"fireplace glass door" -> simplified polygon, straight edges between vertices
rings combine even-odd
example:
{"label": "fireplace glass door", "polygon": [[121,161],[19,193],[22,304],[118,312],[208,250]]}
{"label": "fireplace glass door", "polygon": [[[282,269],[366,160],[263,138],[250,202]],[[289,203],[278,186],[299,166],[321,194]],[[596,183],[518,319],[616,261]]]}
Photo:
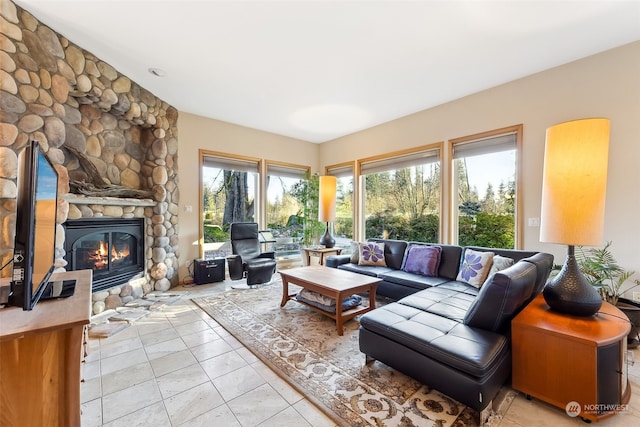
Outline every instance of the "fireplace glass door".
{"label": "fireplace glass door", "polygon": [[76,257],[76,269],[94,269],[94,276],[104,272],[116,271],[137,264],[136,253],[131,249],[136,247],[136,237],[128,233],[116,232],[108,233],[96,233],[88,235],[78,240],[74,249]]}
{"label": "fireplace glass door", "polygon": [[144,263],[143,256],[144,242],[142,233],[143,221],[137,219],[129,220],[103,219],[101,220],[82,220],[70,221],[66,223],[66,258],[69,263],[70,270],[78,270],[89,269],[93,270],[93,291],[101,290],[124,283],[143,269]]}

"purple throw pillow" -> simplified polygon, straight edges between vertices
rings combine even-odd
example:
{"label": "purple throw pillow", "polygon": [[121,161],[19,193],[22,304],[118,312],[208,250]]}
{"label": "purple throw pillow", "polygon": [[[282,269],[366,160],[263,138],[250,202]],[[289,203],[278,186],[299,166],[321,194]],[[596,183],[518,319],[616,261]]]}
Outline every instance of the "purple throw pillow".
{"label": "purple throw pillow", "polygon": [[411,245],[407,250],[406,258],[402,269],[407,272],[425,276],[436,277],[437,275],[440,262],[441,252],[441,246]]}

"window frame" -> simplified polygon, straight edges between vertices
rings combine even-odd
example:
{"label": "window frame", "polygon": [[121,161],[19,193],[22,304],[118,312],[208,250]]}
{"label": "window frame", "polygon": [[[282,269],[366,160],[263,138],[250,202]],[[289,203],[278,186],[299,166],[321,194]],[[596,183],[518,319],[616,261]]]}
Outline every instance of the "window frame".
{"label": "window frame", "polygon": [[[246,165],[255,164],[255,172],[258,176],[257,177],[254,205],[254,214],[257,218],[262,210],[261,190],[262,184],[261,159],[252,157],[203,149],[198,149],[199,159],[199,198],[198,203],[199,229],[198,234],[199,258],[204,259],[205,254],[204,241],[204,221],[203,214],[204,208],[203,203],[204,199],[203,188],[204,182],[203,169],[206,165],[206,158],[215,158],[220,159],[221,166],[225,164],[230,165],[236,164],[241,165]],[[246,169],[253,171],[253,167]]]}
{"label": "window frame", "polygon": [[351,204],[352,208],[352,230],[353,240],[356,240],[356,231],[358,227],[356,220],[356,202],[358,199],[358,187],[356,177],[356,173],[357,161],[349,161],[325,166],[325,175],[335,176],[338,178],[350,176],[352,180],[352,184],[353,188]]}
{"label": "window frame", "polygon": [[305,179],[305,175],[311,176],[311,166],[272,160],[263,160],[263,168],[264,172],[263,177],[263,183],[262,187],[263,191],[261,195],[263,201],[261,213],[261,224],[263,224],[262,228],[267,228],[268,222],[267,213],[269,201],[268,196],[268,183],[270,168],[284,172],[283,176],[296,177],[300,176],[300,179]]}
{"label": "window frame", "polygon": [[[357,222],[357,230],[354,230],[354,241],[356,235],[358,241],[366,237],[365,210],[366,197],[365,190],[365,172],[372,173],[406,167],[417,164],[419,159],[433,157],[427,153],[435,152],[435,162],[439,162],[440,166],[439,171],[439,180],[440,184],[438,213],[439,217],[439,222],[438,241],[442,244],[444,233],[443,203],[444,201],[443,181],[444,177],[443,170],[444,163],[443,159],[444,149],[444,143],[441,142],[429,144],[360,159],[356,161],[357,182],[358,192],[357,206],[358,215]],[[383,169],[379,169],[383,164],[387,166]],[[375,166],[376,162],[379,166]]]}
{"label": "window frame", "polygon": [[[447,193],[450,200],[449,206],[447,242],[451,244],[457,244],[458,219],[458,207],[456,206],[457,196],[453,193],[457,191],[454,163],[456,159],[454,154],[455,146],[476,143],[481,144],[483,140],[490,140],[503,135],[514,134],[516,138],[515,145],[515,194],[516,202],[514,205],[514,249],[521,249],[523,246],[523,239],[524,231],[523,226],[522,161],[523,135],[523,125],[519,124],[448,140],[448,166],[449,170],[447,182],[448,189]],[[490,153],[491,149],[486,152]]]}

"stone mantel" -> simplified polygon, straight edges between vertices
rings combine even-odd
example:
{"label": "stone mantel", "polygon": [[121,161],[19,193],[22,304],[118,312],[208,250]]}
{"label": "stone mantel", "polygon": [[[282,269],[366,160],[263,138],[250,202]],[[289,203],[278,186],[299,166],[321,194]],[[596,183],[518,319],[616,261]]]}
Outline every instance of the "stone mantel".
{"label": "stone mantel", "polygon": [[61,196],[64,199],[70,204],[81,205],[94,205],[117,206],[129,206],[148,207],[152,207],[156,205],[155,201],[151,199],[118,198],[114,197],[96,197],[79,195],[77,194],[68,193]]}

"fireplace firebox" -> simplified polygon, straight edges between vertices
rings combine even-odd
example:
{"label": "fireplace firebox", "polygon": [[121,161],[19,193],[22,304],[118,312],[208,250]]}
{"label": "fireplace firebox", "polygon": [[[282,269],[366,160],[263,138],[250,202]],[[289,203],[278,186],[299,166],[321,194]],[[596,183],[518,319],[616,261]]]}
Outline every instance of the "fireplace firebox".
{"label": "fireplace firebox", "polygon": [[65,229],[65,259],[68,263],[67,270],[78,270],[89,269],[93,270],[93,279],[92,292],[100,291],[123,284],[144,270],[144,218],[123,219],[119,218],[91,218],[87,219],[68,220],[64,225]]}

